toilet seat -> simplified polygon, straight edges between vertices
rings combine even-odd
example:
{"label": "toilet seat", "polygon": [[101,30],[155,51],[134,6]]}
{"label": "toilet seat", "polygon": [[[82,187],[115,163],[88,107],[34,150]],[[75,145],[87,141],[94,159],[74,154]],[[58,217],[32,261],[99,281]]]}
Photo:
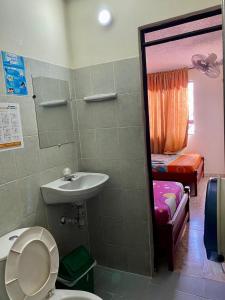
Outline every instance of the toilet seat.
{"label": "toilet seat", "polygon": [[21,234],[17,239],[10,250],[6,263],[5,276],[5,284],[8,295],[11,300],[39,300],[48,298],[54,289],[55,283],[57,277],[59,264],[59,258],[58,249],[55,241],[51,234],[45,229],[41,227],[32,227]]}

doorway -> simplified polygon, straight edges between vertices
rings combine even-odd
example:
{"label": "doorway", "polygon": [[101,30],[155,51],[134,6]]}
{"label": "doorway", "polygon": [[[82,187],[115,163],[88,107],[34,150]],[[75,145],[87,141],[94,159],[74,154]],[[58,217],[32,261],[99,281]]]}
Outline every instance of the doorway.
{"label": "doorway", "polygon": [[[169,262],[169,269],[195,276],[202,276],[203,272],[210,274],[208,278],[225,281],[225,277],[221,265],[206,263],[208,259],[202,260],[204,253],[203,236],[205,195],[207,182],[210,176],[224,175],[224,135],[223,56],[222,29],[222,8],[218,6],[209,9],[148,25],[139,28],[139,35],[142,71],[142,77],[145,115],[146,119],[146,132],[147,160],[150,188],[151,209],[153,218],[155,261],[155,268],[159,269],[163,252]],[[169,116],[165,114],[165,102],[166,92],[164,88],[163,98],[156,93],[163,72],[164,80],[171,83],[170,78],[177,78],[179,71],[183,79],[187,73],[187,79],[185,85],[186,103],[179,94],[175,94],[180,100],[180,106],[174,110],[170,109]],[[158,121],[156,112],[159,108],[158,103],[160,96],[163,103],[160,113],[166,119],[181,115],[186,117],[178,121],[187,124],[185,133],[186,139],[181,136],[182,144],[177,148],[172,147],[177,143],[171,142],[171,138],[166,139],[164,130],[172,132],[173,128],[165,129],[165,119],[163,124]],[[175,165],[172,161],[183,158],[184,154],[193,154],[185,159],[195,161],[192,171],[180,171],[180,166]],[[160,202],[162,198],[156,199],[161,192],[167,195],[165,206],[170,206],[168,212],[168,219],[164,218],[169,226],[165,226],[159,216],[163,208]],[[188,187],[183,191],[179,201],[177,201],[175,187],[170,185],[179,182]],[[203,70],[203,59],[214,62],[215,68],[208,73]],[[217,133],[206,127],[215,116],[217,126]],[[214,102],[214,107],[210,105],[209,89],[220,103]],[[213,142],[205,138],[210,132],[215,139],[219,130],[218,140]],[[217,144],[221,142],[214,153],[212,144]],[[157,130],[160,126],[164,129],[159,134]],[[209,114],[208,122],[206,121],[207,109]],[[174,117],[174,127],[178,126]],[[195,100],[204,98],[204,102]],[[164,248],[162,254],[160,248]],[[155,96],[155,103],[152,102]],[[178,109],[182,106],[182,110]]]}

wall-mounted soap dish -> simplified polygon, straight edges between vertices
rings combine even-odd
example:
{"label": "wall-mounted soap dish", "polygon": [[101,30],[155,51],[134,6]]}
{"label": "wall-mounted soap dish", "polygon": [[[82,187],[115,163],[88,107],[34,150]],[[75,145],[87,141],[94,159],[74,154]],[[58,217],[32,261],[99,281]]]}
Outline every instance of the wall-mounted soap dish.
{"label": "wall-mounted soap dish", "polygon": [[101,101],[112,100],[117,98],[117,93],[109,93],[107,94],[98,94],[90,96],[85,96],[83,99],[87,102],[92,102]]}
{"label": "wall-mounted soap dish", "polygon": [[50,101],[45,101],[40,103],[39,106],[46,107],[51,107],[60,106],[67,105],[68,101],[69,100],[54,100]]}

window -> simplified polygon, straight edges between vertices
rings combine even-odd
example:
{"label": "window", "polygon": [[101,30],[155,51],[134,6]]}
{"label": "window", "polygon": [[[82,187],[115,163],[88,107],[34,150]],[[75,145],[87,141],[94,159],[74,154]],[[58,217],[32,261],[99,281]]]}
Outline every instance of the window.
{"label": "window", "polygon": [[193,82],[189,82],[188,85],[188,98],[189,114],[188,130],[188,134],[194,134],[195,132],[194,115],[194,84]]}

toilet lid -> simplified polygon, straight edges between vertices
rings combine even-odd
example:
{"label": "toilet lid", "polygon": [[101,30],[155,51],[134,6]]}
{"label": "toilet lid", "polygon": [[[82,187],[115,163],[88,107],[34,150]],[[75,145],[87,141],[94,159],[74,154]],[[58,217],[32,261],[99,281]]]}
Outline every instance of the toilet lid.
{"label": "toilet lid", "polygon": [[5,283],[7,292],[10,300],[37,300],[44,299],[50,294],[54,287],[58,272],[59,262],[59,256],[57,246],[55,241],[51,234],[45,229],[41,227],[32,227],[20,235],[15,242],[10,250],[6,263],[5,276]]}

